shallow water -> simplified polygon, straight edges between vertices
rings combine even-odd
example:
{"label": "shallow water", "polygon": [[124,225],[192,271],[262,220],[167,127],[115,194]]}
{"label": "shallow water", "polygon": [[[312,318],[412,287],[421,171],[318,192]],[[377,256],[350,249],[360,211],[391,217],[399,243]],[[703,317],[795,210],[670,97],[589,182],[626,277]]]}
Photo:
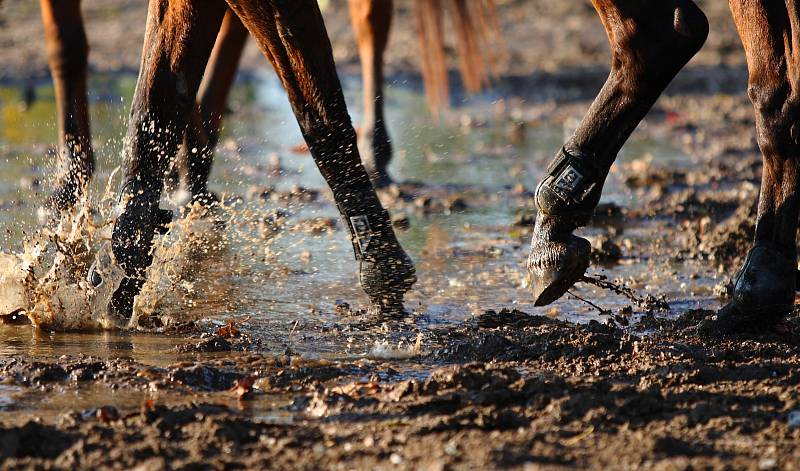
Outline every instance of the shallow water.
{"label": "shallow water", "polygon": [[[449,214],[423,215],[408,211],[410,228],[398,236],[417,264],[420,282],[407,297],[407,308],[414,311],[413,321],[400,330],[366,326],[357,318],[343,318],[334,312],[335,303],[343,301],[358,309],[367,302],[357,285],[356,266],[343,228],[314,235],[290,229],[308,218],[337,218],[336,208],[324,196],[315,202],[291,205],[247,198],[253,187],[268,186],[286,190],[295,185],[324,191],[324,183],[308,154],[293,150],[302,140],[283,91],[274,77],[267,75],[237,86],[211,178],[211,188],[224,195],[228,205],[222,248],[189,261],[179,276],[167,277],[167,289],[161,291],[155,310],[176,319],[238,320],[247,332],[262,341],[265,350],[335,358],[361,358],[382,342],[393,347],[411,345],[420,334],[423,348],[431,347],[427,329],[460,323],[481,311],[506,307],[583,322],[599,318],[596,309],[568,295],[552,307],[534,308],[524,284],[528,239],[510,223],[520,208],[508,189],[519,183],[532,190],[551,156],[571,130],[534,120],[510,138],[513,120],[525,120],[525,105],[479,98],[450,112],[442,123],[432,124],[420,95],[399,83],[389,88],[387,113],[396,154],[391,170],[400,180],[426,183],[420,192],[442,193],[445,184],[484,202],[475,206],[467,195],[467,209]],[[36,210],[48,190],[47,177],[53,173],[52,145],[56,140],[53,95],[47,86],[38,88],[38,101],[30,110],[22,110],[15,87],[0,88],[0,157],[6,161],[0,183],[0,246],[3,252],[20,251],[24,236],[37,231]],[[129,356],[154,364],[179,360],[170,351],[180,339],[133,333],[97,333],[75,334],[38,332],[27,326],[1,329],[2,354],[53,355],[84,353],[100,356]],[[630,285],[640,292],[667,296],[675,311],[714,303],[710,292],[717,274],[691,262],[675,266],[653,259],[627,259],[612,267],[591,267],[590,272],[635,281]],[[99,168],[94,193],[105,183],[118,163],[126,111],[134,85],[134,77],[100,77],[92,81],[92,122]],[[643,136],[633,138],[620,155],[621,162],[648,155],[674,165],[691,166],[691,159],[670,145]],[[288,211],[288,229],[266,242],[259,234],[258,220],[278,208]],[[589,287],[577,287],[574,292],[612,310],[629,304],[624,298]],[[613,171],[603,199],[625,205],[631,198]],[[358,82],[344,81],[354,123],[359,121]],[[650,227],[625,227],[625,236],[633,242],[654,237]],[[174,234],[164,245],[177,244]]]}

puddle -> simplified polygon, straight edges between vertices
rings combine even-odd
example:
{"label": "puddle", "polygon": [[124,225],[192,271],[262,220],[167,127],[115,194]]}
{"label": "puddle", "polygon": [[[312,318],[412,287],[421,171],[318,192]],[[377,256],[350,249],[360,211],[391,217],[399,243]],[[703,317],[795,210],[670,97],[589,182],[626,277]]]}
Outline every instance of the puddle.
{"label": "puddle", "polygon": [[[400,180],[426,182],[434,192],[446,185],[474,192],[483,203],[474,206],[466,197],[466,208],[446,214],[407,213],[409,229],[397,234],[417,264],[420,281],[407,298],[407,308],[414,311],[414,322],[406,331],[390,332],[336,314],[335,304],[347,301],[354,309],[365,305],[366,299],[358,287],[351,247],[341,226],[315,234],[293,229],[312,218],[338,218],[335,208],[325,197],[324,183],[310,156],[293,150],[302,139],[277,78],[267,74],[235,88],[211,178],[211,187],[228,201],[224,249],[199,261],[159,299],[158,313],[181,319],[236,320],[270,352],[292,351],[307,356],[329,358],[362,358],[380,340],[411,345],[422,331],[423,347],[430,346],[424,330],[458,324],[483,311],[510,307],[534,314],[546,314],[581,323],[600,318],[594,308],[569,295],[552,307],[534,308],[524,282],[529,238],[511,224],[520,207],[518,199],[510,198],[510,188],[520,183],[532,190],[552,154],[570,130],[548,124],[528,124],[512,143],[508,136],[508,112],[492,112],[494,104],[482,102],[455,111],[441,124],[432,125],[424,107],[423,97],[398,85],[388,88],[387,113],[396,154],[391,170]],[[14,88],[0,88],[0,157],[6,162],[0,184],[0,246],[4,252],[20,250],[24,236],[37,230],[36,209],[44,197],[54,163],[51,148],[56,139],[54,105],[48,86],[38,89],[39,100],[29,111],[21,111]],[[178,359],[168,352],[181,340],[164,336],[118,333],[67,334],[32,331],[29,326],[0,329],[2,355],[51,356],[85,354],[103,358],[121,356],[156,365]],[[674,310],[717,305],[710,291],[718,281],[716,271],[688,262],[676,266],[656,258],[626,259],[619,265],[589,269],[613,279],[648,279],[648,283],[631,286],[641,293],[667,296]],[[94,192],[98,192],[119,162],[123,126],[134,84],[134,77],[93,78],[91,108],[98,166]],[[621,163],[649,154],[672,165],[691,165],[690,159],[678,150],[645,137],[632,139],[620,156]],[[323,197],[314,202],[289,204],[251,198],[255,188],[289,189],[296,186],[323,191]],[[624,298],[581,285],[573,292],[613,311],[629,304]],[[258,222],[278,209],[288,212],[288,229],[268,240],[263,239]],[[613,172],[603,200],[625,205],[632,197]],[[632,245],[653,239],[653,230],[646,225],[623,228]],[[344,81],[354,123],[359,123],[358,82]],[[598,236],[600,229],[588,228],[583,233]]]}

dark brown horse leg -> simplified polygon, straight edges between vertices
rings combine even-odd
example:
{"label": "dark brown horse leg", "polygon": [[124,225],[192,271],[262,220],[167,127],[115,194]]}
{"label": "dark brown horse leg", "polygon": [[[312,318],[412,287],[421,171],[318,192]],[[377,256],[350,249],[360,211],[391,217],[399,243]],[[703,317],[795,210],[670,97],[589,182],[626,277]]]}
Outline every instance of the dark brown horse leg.
{"label": "dark brown horse leg", "polygon": [[393,9],[393,0],[349,0],[351,20],[356,37],[361,63],[363,87],[363,112],[361,132],[359,139],[359,150],[365,165],[375,186],[381,187],[390,184],[392,181],[387,171],[387,167],[392,157],[391,139],[386,128],[384,113],[384,54],[389,35]]}
{"label": "dark brown horse leg", "polygon": [[239,16],[259,45],[265,56],[271,61],[288,93],[290,101],[303,134],[319,170],[331,188],[340,212],[350,233],[356,258],[360,263],[360,282],[375,308],[384,313],[402,311],[402,298],[416,280],[413,264],[395,237],[387,211],[382,207],[359,156],[355,133],[349,117],[333,60],[332,50],[318,5],[316,0],[229,0],[229,5]]}
{"label": "dark brown horse leg", "polygon": [[59,210],[64,210],[72,206],[83,193],[93,171],[94,161],[90,130],[87,97],[87,70],[88,46],[80,10],[80,0],[40,0],[41,10],[49,59],[49,65],[53,81],[58,114],[59,148],[61,170],[57,179],[55,191],[50,200],[50,205]]}
{"label": "dark brown horse leg", "polygon": [[706,333],[724,333],[751,326],[770,326],[789,314],[794,306],[796,266],[796,236],[800,206],[800,4],[795,0],[786,2],[730,0],[730,7],[746,52],[749,74],[749,94],[756,113],[757,140],[763,155],[763,172],[754,243],[735,281],[732,300],[719,314],[703,323],[700,328]]}
{"label": "dark brown horse leg", "polygon": [[225,16],[217,38],[197,95],[198,106],[193,112],[176,162],[184,185],[191,195],[192,201],[207,205],[219,200],[206,188],[213,161],[214,151],[218,141],[227,99],[238,69],[240,58],[248,36],[247,31],[235,14],[229,10]]}
{"label": "dark brown horse leg", "polygon": [[573,136],[566,143],[548,169],[536,192],[536,200],[538,212],[528,264],[536,305],[546,305],[556,300],[581,278],[589,264],[590,247],[588,241],[571,234],[575,229],[587,223],[599,201],[606,176],[619,150],[674,76],[702,46],[708,33],[708,24],[704,14],[689,0],[592,0],[607,32],[612,52],[612,63],[609,77]]}
{"label": "dark brown horse leg", "polygon": [[172,214],[158,207],[166,171],[182,140],[203,72],[225,13],[225,3],[221,1],[150,0],[144,44],[141,70],[134,95],[124,149],[125,179],[119,203],[123,210],[115,222],[112,238],[112,247],[115,259],[125,271],[126,277],[114,294],[109,309],[110,315],[120,318],[128,318],[132,311],[134,296],[138,294],[144,281],[145,270],[152,262],[152,240],[158,228],[170,220]]}

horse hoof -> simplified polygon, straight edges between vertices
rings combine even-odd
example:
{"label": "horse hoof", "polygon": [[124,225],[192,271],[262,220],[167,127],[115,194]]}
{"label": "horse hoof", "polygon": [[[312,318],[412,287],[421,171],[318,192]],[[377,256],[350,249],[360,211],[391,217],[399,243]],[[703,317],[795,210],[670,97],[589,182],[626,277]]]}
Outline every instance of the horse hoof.
{"label": "horse hoof", "polygon": [[133,278],[124,278],[114,293],[108,306],[108,314],[109,318],[119,325],[124,325],[130,320],[133,314],[135,297],[140,293],[145,280]]}
{"label": "horse hoof", "polygon": [[574,284],[582,278],[590,263],[591,245],[587,240],[570,234],[565,241],[542,240],[534,238],[528,261],[528,267],[534,299],[534,306],[545,306],[555,301],[565,294]]}
{"label": "horse hoof", "polygon": [[403,298],[417,280],[413,262],[402,249],[397,254],[372,261],[361,260],[359,279],[362,287],[369,297],[371,306],[369,312],[380,317],[403,317],[405,313],[403,306]]}
{"label": "horse hoof", "polygon": [[708,336],[733,333],[745,330],[762,330],[778,323],[792,311],[794,304],[797,271],[794,257],[785,254],[781,248],[771,242],[758,241],[750,251],[741,270],[734,281],[734,288],[731,302],[725,306],[715,315],[705,320],[698,325],[699,334]]}

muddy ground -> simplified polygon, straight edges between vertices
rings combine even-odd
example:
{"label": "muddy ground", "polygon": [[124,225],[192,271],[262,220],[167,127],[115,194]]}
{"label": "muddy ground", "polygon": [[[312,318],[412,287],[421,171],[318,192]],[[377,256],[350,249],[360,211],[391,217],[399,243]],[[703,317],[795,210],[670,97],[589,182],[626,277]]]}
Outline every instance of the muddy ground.
{"label": "muddy ground", "polygon": [[[4,468],[98,469],[102,467],[152,469],[457,469],[461,468],[726,469],[796,469],[800,458],[800,353],[800,316],[794,315],[779,331],[712,340],[699,339],[691,327],[707,313],[691,311],[675,321],[646,320],[638,327],[650,331],[648,335],[594,322],[587,325],[576,325],[514,311],[488,312],[461,328],[439,333],[441,345],[413,361],[434,367],[428,377],[407,379],[393,364],[370,359],[351,363],[301,359],[297,357],[232,353],[216,361],[190,362],[159,368],[124,359],[104,361],[86,356],[44,361],[7,357],[0,362],[4,383],[66,396],[98,385],[116,394],[129,389],[147,392],[139,407],[117,408],[99,401],[94,408],[65,411],[52,420],[33,420],[0,428],[0,456]],[[273,406],[287,414],[279,420],[254,419],[253,405],[268,396],[293,398]]]}
{"label": "muddy ground", "polygon": [[[182,361],[164,365],[122,357],[24,355],[0,358],[0,387],[17,397],[66,398],[55,413],[0,403],[0,462],[3,468],[92,468],[473,469],[477,468],[706,469],[799,469],[800,454],[800,312],[772,330],[722,338],[699,338],[692,326],[714,312],[693,309],[632,316],[625,307],[603,317],[604,323],[577,324],[511,310],[483,312],[458,325],[427,327],[422,347],[381,358],[329,360],[267,350],[248,336],[247,327],[215,329],[199,323],[170,334]],[[724,303],[727,279],[734,274],[751,241],[760,167],[741,51],[724,1],[704,1],[713,25],[708,45],[673,84],[638,131],[657,141],[668,141],[693,158],[693,168],[675,168],[644,157],[616,165],[611,174],[623,180],[633,197],[629,206],[605,205],[594,222],[606,237],[597,242],[598,263],[615,263],[619,257],[670,267],[667,277],[699,264],[721,274],[716,293]],[[547,121],[573,127],[604,78],[608,53],[601,27],[587,3],[536,1],[503,1],[500,11],[510,51],[500,61],[497,93],[507,96],[496,112],[511,115],[504,131],[512,144],[521,127]],[[117,25],[144,22],[143,1],[85,0],[94,71],[136,70],[141,33]],[[47,79],[34,2],[5,0],[0,8],[0,78],[10,83]],[[409,197],[398,189],[382,195],[394,212],[449,211],[454,201],[479,209],[482,198],[457,192]],[[389,58],[391,75],[399,82],[416,75],[413,48],[397,47],[413,38],[407,2],[399,2],[398,20]],[[357,67],[343,3],[334,1],[326,13],[337,57],[346,74]],[[502,195],[522,208],[517,219],[519,244],[528,242],[533,181],[510,188]],[[413,319],[376,326],[365,319],[363,329],[416,334],[419,330]],[[651,237],[633,243],[623,231],[631,224],[646,228]],[[251,45],[244,62],[247,71],[261,68],[261,58]],[[341,332],[320,326],[320,339]],[[70,398],[93,397],[90,406]]]}

